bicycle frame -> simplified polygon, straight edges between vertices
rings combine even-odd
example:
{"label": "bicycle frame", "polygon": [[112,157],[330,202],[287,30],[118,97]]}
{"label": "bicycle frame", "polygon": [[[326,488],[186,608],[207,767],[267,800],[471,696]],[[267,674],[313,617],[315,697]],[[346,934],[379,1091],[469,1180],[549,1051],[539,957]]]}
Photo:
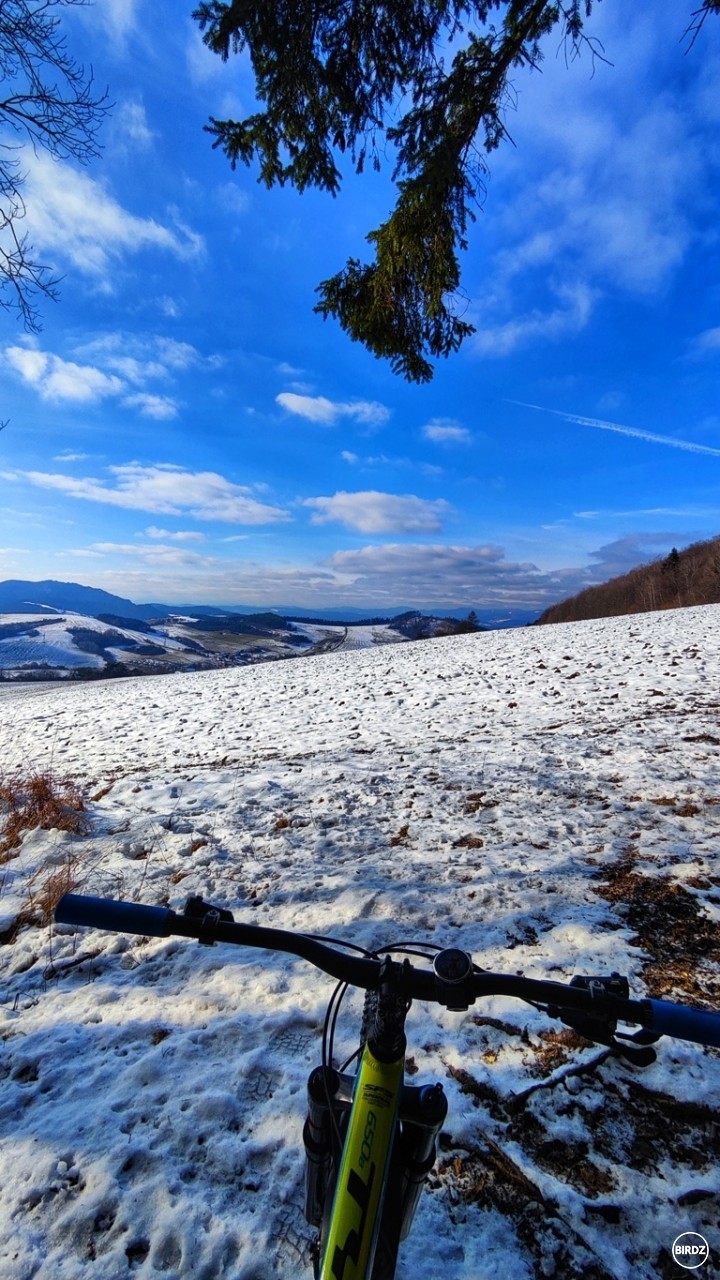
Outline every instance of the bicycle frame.
{"label": "bicycle frame", "polygon": [[404,1055],[390,1063],[379,1061],[367,1043],[364,1048],[356,1081],[345,1140],[322,1250],[319,1273],[320,1280],[367,1280],[371,1275],[392,1156],[404,1079]]}
{"label": "bicycle frame", "polygon": [[354,1079],[325,1065],[312,1072],[308,1082],[308,1116],[303,1134],[307,1158],[305,1212],[310,1223],[321,1227],[316,1273],[317,1280],[385,1280],[394,1275],[398,1247],[409,1231],[420,1192],[435,1161],[437,1136],[448,1109],[442,1085],[416,1087],[405,1084],[405,1019],[411,1003],[404,991],[407,968],[386,957],[381,967],[381,980],[375,994],[366,1000],[359,1067]]}

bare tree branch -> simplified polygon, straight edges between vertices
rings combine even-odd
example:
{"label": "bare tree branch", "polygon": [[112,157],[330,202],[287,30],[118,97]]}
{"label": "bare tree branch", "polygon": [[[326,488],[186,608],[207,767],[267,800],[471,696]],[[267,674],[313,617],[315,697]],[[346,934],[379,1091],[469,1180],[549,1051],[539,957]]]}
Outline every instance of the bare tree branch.
{"label": "bare tree branch", "polygon": [[91,68],[88,72],[69,55],[58,10],[85,4],[87,0],[0,0],[0,87],[0,152],[0,307],[19,313],[26,329],[37,333],[40,326],[39,299],[57,300],[59,279],[48,265],[36,261],[28,236],[21,229],[27,211],[22,192],[27,176],[27,148],[44,151],[58,159],[73,159],[84,164],[99,154],[98,132],[109,107],[107,93],[96,95]]}

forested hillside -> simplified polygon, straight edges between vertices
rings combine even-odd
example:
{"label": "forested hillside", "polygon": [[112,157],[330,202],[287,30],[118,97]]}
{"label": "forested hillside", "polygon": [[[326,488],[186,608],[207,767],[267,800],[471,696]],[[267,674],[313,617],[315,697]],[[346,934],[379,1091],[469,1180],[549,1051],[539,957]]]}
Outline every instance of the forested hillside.
{"label": "forested hillside", "polygon": [[720,602],[720,536],[710,540],[698,542],[679,552],[674,547],[667,557],[639,567],[606,583],[588,588],[576,595],[548,608],[538,619],[539,624],[584,620]]}

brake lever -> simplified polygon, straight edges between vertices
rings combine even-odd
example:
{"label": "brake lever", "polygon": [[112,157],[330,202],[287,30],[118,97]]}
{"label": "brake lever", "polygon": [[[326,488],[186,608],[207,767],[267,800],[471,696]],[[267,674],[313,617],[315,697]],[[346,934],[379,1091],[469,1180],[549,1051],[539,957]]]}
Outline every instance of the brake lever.
{"label": "brake lever", "polygon": [[643,1030],[636,1033],[622,1033],[616,1031],[616,1022],[611,1019],[595,1018],[574,1013],[570,1013],[558,1009],[555,1013],[565,1025],[576,1031],[589,1041],[609,1047],[616,1055],[624,1058],[633,1065],[641,1068],[649,1066],[656,1061],[656,1051],[649,1046],[660,1038]]}
{"label": "brake lever", "polygon": [[[655,1063],[657,1055],[651,1046],[661,1037],[643,1029],[633,1033],[617,1032],[617,1019],[607,1015],[570,1011],[554,1006],[548,1011],[555,1017],[593,1043],[606,1045],[617,1055],[624,1058],[633,1065],[642,1068]],[[570,986],[583,988],[600,1001],[605,996],[609,995],[624,999],[629,999],[629,985],[626,978],[616,972],[609,976],[592,977],[576,976],[571,981]]]}

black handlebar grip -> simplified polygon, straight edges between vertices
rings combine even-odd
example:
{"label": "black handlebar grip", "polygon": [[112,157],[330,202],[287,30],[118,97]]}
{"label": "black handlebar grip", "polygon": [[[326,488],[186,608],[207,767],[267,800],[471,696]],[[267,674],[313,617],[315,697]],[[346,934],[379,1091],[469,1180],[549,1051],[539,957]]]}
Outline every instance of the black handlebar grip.
{"label": "black handlebar grip", "polygon": [[79,925],[148,936],[169,937],[175,914],[170,908],[150,906],[68,893],[59,900],[55,912],[56,923]]}

